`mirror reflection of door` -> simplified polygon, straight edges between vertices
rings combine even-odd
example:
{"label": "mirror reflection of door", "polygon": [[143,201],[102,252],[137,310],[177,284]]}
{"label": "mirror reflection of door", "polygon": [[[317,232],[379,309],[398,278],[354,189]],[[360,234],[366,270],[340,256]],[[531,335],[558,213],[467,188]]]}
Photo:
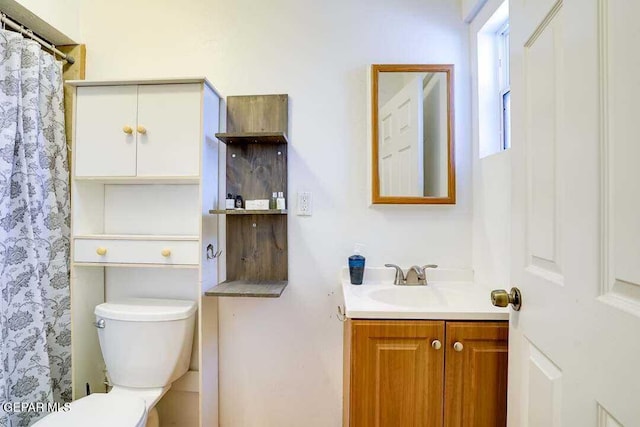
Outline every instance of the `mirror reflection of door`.
{"label": "mirror reflection of door", "polygon": [[443,72],[381,72],[379,76],[378,116],[380,196],[446,197],[448,193],[448,103],[447,74]]}
{"label": "mirror reflection of door", "polygon": [[447,90],[446,73],[428,73],[424,80],[425,82],[423,93],[423,123],[424,135],[423,139],[424,147],[424,196],[443,197],[448,194],[448,163]]}

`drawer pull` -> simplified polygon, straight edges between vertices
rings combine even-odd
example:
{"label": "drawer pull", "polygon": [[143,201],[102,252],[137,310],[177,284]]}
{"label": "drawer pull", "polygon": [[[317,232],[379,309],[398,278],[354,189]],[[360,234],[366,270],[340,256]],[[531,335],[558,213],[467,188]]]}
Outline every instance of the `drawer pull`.
{"label": "drawer pull", "polygon": [[137,128],[137,132],[141,134],[146,134],[147,132],[146,128],[144,126],[140,125],[138,125]]}
{"label": "drawer pull", "polygon": [[107,249],[103,247],[100,247],[96,249],[96,253],[101,256],[102,256],[106,255],[107,251]]}
{"label": "drawer pull", "polygon": [[127,125],[122,128],[124,129],[122,129],[125,134],[131,135],[133,132],[133,128]]}
{"label": "drawer pull", "polygon": [[167,248],[166,248],[161,251],[161,255],[164,257],[169,257],[171,254],[171,250]]}
{"label": "drawer pull", "polygon": [[442,346],[441,342],[438,340],[433,340],[431,344],[432,348],[439,351]]}
{"label": "drawer pull", "polygon": [[453,346],[453,348],[456,352],[460,352],[462,351],[464,347],[462,343],[460,342],[455,342]]}

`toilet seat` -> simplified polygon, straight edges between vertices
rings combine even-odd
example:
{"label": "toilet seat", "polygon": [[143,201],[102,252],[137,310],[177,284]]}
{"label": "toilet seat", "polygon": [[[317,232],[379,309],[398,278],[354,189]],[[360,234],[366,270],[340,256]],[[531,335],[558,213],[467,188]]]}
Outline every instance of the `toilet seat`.
{"label": "toilet seat", "polygon": [[93,427],[144,427],[147,420],[147,407],[144,399],[130,396],[126,397],[110,393],[95,393],[71,403],[69,411],[52,413],[34,424],[34,427],[85,427],[89,425]]}

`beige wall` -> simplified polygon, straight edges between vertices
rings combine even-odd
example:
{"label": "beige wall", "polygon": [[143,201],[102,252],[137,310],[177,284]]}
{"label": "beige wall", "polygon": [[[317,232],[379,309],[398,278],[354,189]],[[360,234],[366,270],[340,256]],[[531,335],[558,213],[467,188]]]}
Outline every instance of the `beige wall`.
{"label": "beige wall", "polygon": [[79,0],[0,0],[0,10],[46,39],[57,45],[64,44],[74,44],[79,42],[80,38],[80,34],[78,14],[79,10]]}
{"label": "beige wall", "polygon": [[[222,299],[220,303],[220,369],[221,425],[231,427],[333,427],[341,424],[342,324],[335,318],[336,306],[341,303],[338,275],[356,241],[367,244],[367,265],[435,263],[445,267],[471,267],[471,215],[468,38],[458,2],[449,0],[270,0],[186,0],[179,2],[140,0],[86,0],[80,3],[81,41],[87,45],[87,79],[206,75],[223,95],[286,93],[290,94],[289,205],[293,208],[296,191],[312,191],[314,200],[313,217],[289,216],[290,284],[280,299]],[[455,63],[458,206],[368,207],[367,159],[367,72],[370,63]]]}

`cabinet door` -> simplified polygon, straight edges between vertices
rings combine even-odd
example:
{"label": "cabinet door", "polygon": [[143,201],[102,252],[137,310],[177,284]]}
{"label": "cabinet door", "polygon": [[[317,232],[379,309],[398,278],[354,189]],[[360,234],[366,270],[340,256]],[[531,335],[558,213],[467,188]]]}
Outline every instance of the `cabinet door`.
{"label": "cabinet door", "polygon": [[138,126],[144,128],[144,133],[138,132],[137,161],[137,176],[198,176],[200,168],[200,149],[202,129],[201,121],[202,89],[202,84],[168,84],[166,85],[139,85],[138,90]]}
{"label": "cabinet door", "polygon": [[444,341],[444,321],[352,321],[351,335],[350,394],[349,410],[350,418],[350,427],[442,427],[443,405],[444,348],[437,350],[431,346],[434,340]]}
{"label": "cabinet door", "polygon": [[469,427],[488,426],[495,427],[506,426],[507,374],[508,352],[508,322],[447,322],[446,327],[445,406],[445,414],[444,418],[446,427]]}
{"label": "cabinet door", "polygon": [[[113,86],[81,87],[77,88],[76,107],[74,158],[75,176],[81,177],[128,176],[136,176],[136,136],[135,132],[137,109],[137,85],[130,86]],[[130,134],[125,131],[125,127],[130,127]]]}

